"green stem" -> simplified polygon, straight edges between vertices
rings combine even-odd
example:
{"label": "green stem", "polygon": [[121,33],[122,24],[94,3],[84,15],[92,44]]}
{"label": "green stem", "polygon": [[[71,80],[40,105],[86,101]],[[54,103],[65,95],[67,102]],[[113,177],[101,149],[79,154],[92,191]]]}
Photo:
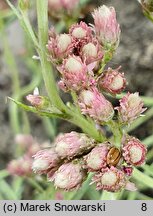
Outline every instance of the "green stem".
{"label": "green stem", "polygon": [[140,171],[136,168],[134,168],[133,177],[135,179],[141,183],[145,185],[150,188],[153,188],[153,178],[150,177],[146,175]]}
{"label": "green stem", "polygon": [[42,1],[38,0],[36,1],[37,5],[37,11],[38,25],[38,29],[39,43],[40,49],[38,49],[39,54],[41,61],[42,73],[46,88],[50,101],[52,102],[55,107],[64,112],[67,110],[67,109],[60,97],[58,93],[56,83],[54,77],[52,68],[50,64],[47,59],[47,53],[46,46],[48,39],[48,0],[44,0]]}
{"label": "green stem", "polygon": [[153,145],[153,135],[150,135],[150,136],[143,140],[142,143],[145,143],[143,144],[147,145],[147,147],[149,147]]}
{"label": "green stem", "polygon": [[40,192],[42,192],[40,193],[44,192],[43,188],[37,183],[37,181],[32,178],[28,177],[30,178],[26,178],[27,182],[30,182],[28,183]]}
{"label": "green stem", "polygon": [[120,195],[120,192],[115,193],[104,191],[103,190],[100,200],[117,200]]}
{"label": "green stem", "polygon": [[122,147],[121,146],[121,141],[123,133],[121,128],[118,122],[116,122],[112,120],[108,122],[107,125],[111,130],[113,134],[114,141],[114,145],[118,148]]}

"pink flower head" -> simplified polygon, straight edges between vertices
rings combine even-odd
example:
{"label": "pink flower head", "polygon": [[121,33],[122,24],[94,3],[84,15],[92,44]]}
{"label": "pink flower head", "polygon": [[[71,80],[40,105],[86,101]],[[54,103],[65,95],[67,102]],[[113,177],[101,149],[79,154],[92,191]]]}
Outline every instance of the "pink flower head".
{"label": "pink flower head", "polygon": [[107,168],[103,170],[100,172],[96,173],[94,177],[93,178],[93,183],[96,183],[96,189],[99,190],[105,190],[113,192],[116,192],[123,188],[126,184],[126,180],[124,172],[112,166],[111,168]]}
{"label": "pink flower head", "polygon": [[17,134],[15,137],[15,143],[21,147],[22,149],[26,150],[34,143],[35,143],[34,139],[33,138],[30,134]]}
{"label": "pink flower head", "polygon": [[32,164],[32,159],[28,158],[30,157],[25,156],[25,157],[10,161],[7,167],[8,172],[13,175],[22,176],[28,176],[32,174],[32,168],[31,170]]}
{"label": "pink flower head", "polygon": [[137,138],[128,136],[129,137],[126,137],[123,141],[123,147],[122,152],[123,150],[123,156],[126,162],[129,164],[136,166],[142,165],[145,161],[147,150],[144,144],[141,143]]}
{"label": "pink flower head", "polygon": [[73,11],[78,5],[80,0],[61,0],[62,6],[63,4],[64,9],[71,11]]}
{"label": "pink flower head", "polygon": [[92,36],[92,31],[91,27],[89,27],[86,23],[81,21],[79,24],[76,24],[72,25],[72,26],[69,31],[70,35],[75,39],[79,40],[83,40],[87,42],[87,41],[91,40]]}
{"label": "pink flower head", "polygon": [[126,80],[124,76],[124,73],[121,73],[117,71],[121,68],[120,67],[115,70],[114,70],[110,68],[108,68],[108,69],[103,75],[98,78],[98,82],[99,88],[104,90],[112,94],[117,94],[121,93],[124,88],[125,88],[126,84]]}
{"label": "pink flower head", "polygon": [[72,39],[70,35],[68,34],[62,34],[58,35],[50,34],[50,35],[47,47],[49,52],[50,58],[50,59],[56,63],[59,59],[59,61],[66,57],[71,53],[72,47]]}
{"label": "pink flower head", "polygon": [[113,107],[111,103],[107,100],[106,99],[100,92],[98,92],[97,88],[93,87],[95,88],[93,88],[89,90],[84,90],[80,93],[79,98],[79,105],[83,114],[88,115],[94,119],[95,121],[100,123],[102,122],[106,122],[110,120],[113,117],[114,113]]}
{"label": "pink flower head", "polygon": [[80,57],[74,56],[69,56],[69,58],[64,60],[62,66],[58,68],[63,77],[62,81],[66,87],[67,90],[71,90],[78,91],[83,88],[85,88],[91,84],[93,78],[89,75],[87,66],[81,61]]}
{"label": "pink flower head", "polygon": [[100,60],[102,60],[103,54],[104,54],[101,49],[101,47],[99,43],[96,39],[93,39],[91,42],[84,44],[81,48],[80,56],[82,57],[83,61],[85,61],[87,65],[92,63],[93,62]]}
{"label": "pink flower head", "polygon": [[60,157],[63,158],[73,158],[75,156],[80,154],[85,151],[90,149],[91,148],[95,145],[94,140],[89,138],[84,134],[83,133],[71,132],[72,133],[68,133],[61,135],[58,136],[55,141],[55,150]]}
{"label": "pink flower head", "polygon": [[100,43],[105,46],[110,45],[108,44],[117,46],[119,42],[120,30],[119,24],[117,22],[116,17],[116,13],[114,8],[112,7],[108,7],[104,5],[94,10],[93,16],[94,20],[95,28],[96,35]]}
{"label": "pink flower head", "polygon": [[58,170],[55,172],[54,176],[50,179],[48,180],[54,181],[54,183],[55,187],[67,190],[78,189],[81,185],[83,181],[84,181],[86,176],[86,172],[82,167],[79,162],[74,161],[72,162],[66,163],[60,166]]}
{"label": "pink flower head", "polygon": [[32,167],[33,171],[39,174],[44,174],[42,173],[46,174],[48,171],[48,170],[53,168],[57,166],[60,161],[60,159],[56,152],[55,153],[54,149],[44,149],[46,150],[41,150],[36,153],[33,157],[34,157],[34,159]]}
{"label": "pink flower head", "polygon": [[28,100],[31,104],[33,106],[39,109],[41,109],[47,107],[49,105],[49,101],[47,97],[45,97],[38,95],[30,94],[26,96],[27,102]]}
{"label": "pink flower head", "polygon": [[32,144],[28,149],[26,153],[30,158],[33,158],[31,157],[37,153],[37,152],[41,150],[41,148],[40,144],[39,144],[36,142]]}
{"label": "pink flower head", "polygon": [[49,10],[54,11],[58,11],[62,10],[62,6],[63,7],[61,3],[61,0],[48,0],[48,4]]}
{"label": "pink flower head", "polygon": [[107,143],[103,143],[93,148],[89,154],[88,154],[84,157],[85,161],[85,164],[87,168],[91,171],[95,171],[99,170],[103,168],[106,168],[107,164],[106,162],[107,156],[109,149],[109,145],[108,147]]}
{"label": "pink flower head", "polygon": [[124,124],[128,124],[132,123],[135,119],[139,117],[141,113],[142,113],[147,109],[143,108],[143,106],[144,104],[142,100],[139,96],[139,93],[127,93],[120,101],[120,106],[115,108],[118,110],[119,118],[120,122]]}

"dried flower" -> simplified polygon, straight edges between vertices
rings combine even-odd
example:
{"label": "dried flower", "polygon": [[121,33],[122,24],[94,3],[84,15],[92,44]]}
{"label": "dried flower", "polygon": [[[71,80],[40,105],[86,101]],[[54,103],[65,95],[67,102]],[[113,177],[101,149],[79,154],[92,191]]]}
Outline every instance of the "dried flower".
{"label": "dried flower", "polygon": [[94,87],[89,90],[84,90],[80,93],[79,98],[79,105],[83,114],[88,115],[94,119],[95,121],[100,123],[102,122],[106,122],[110,120],[113,117],[114,113],[113,107],[111,103],[107,100],[106,99],[102,94],[98,92],[97,88]]}
{"label": "dried flower", "polygon": [[112,168],[107,168],[103,170],[100,172],[96,173],[94,177],[93,178],[93,182],[96,183],[96,189],[99,190],[103,189],[109,191],[114,192],[118,191],[122,188],[125,187],[126,181],[125,174],[120,170],[114,167],[110,167]]}
{"label": "dried flower", "polygon": [[106,168],[107,164],[106,161],[107,155],[109,148],[108,143],[103,143],[101,144],[100,144],[91,150],[91,152],[84,157],[85,161],[85,164],[89,171],[95,171],[99,170],[103,168]]}
{"label": "dried flower", "polygon": [[32,167],[33,171],[39,174],[47,173],[49,169],[51,169],[57,166],[60,161],[60,159],[58,155],[57,154],[54,149],[48,149],[44,150],[41,150],[36,153],[33,157],[34,157],[34,161]]}
{"label": "dried flower", "polygon": [[86,175],[86,171],[82,169],[82,167],[79,162],[74,161],[72,162],[66,163],[60,166],[58,170],[55,173],[51,180],[52,181],[53,179],[55,187],[67,190],[78,189],[81,185],[82,183],[85,179]]}
{"label": "dried flower", "polygon": [[114,8],[112,7],[108,7],[104,5],[94,10],[93,16],[94,20],[95,28],[96,35],[98,39],[101,44],[107,47],[109,45],[117,46],[119,42],[120,30],[119,24],[117,22],[116,17],[116,13]]}
{"label": "dried flower", "polygon": [[68,159],[80,154],[83,152],[88,150],[92,148],[95,144],[94,140],[90,138],[89,138],[84,134],[83,133],[71,132],[72,133],[68,133],[61,135],[58,136],[55,141],[55,150],[60,157],[63,158],[68,158]]}
{"label": "dried flower", "polygon": [[127,136],[127,137],[123,139],[123,147],[122,152],[123,150],[123,156],[126,162],[129,164],[136,166],[142,165],[145,161],[147,149],[146,149],[145,145],[140,142],[141,141],[137,139],[137,138],[129,136]]}
{"label": "dried flower", "polygon": [[133,122],[135,119],[139,117],[141,113],[142,113],[147,109],[143,108],[143,106],[144,104],[142,100],[139,96],[139,93],[131,93],[133,94],[127,93],[120,101],[120,106],[115,108],[118,110],[119,118],[120,122],[125,124],[129,124]]}
{"label": "dried flower", "polygon": [[98,78],[98,84],[99,88],[105,90],[105,91],[110,93],[113,94],[117,94],[121,93],[124,88],[125,88],[126,84],[126,80],[124,76],[124,73],[120,73],[119,71],[120,67],[115,70],[114,70],[110,68],[108,68],[108,70]]}

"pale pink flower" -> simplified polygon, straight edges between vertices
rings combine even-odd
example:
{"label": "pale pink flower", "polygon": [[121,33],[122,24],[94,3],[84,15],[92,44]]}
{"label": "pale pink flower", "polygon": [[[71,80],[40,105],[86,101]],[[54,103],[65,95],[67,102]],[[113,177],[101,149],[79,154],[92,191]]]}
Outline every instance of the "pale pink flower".
{"label": "pale pink flower", "polygon": [[73,158],[73,157],[82,153],[92,148],[95,144],[94,140],[90,138],[88,138],[85,134],[81,133],[79,133],[72,131],[74,132],[59,135],[56,139],[55,142],[55,150],[57,153],[61,158],[69,158],[67,159]]}
{"label": "pale pink flower", "polygon": [[87,65],[93,62],[100,60],[102,60],[102,58],[104,54],[101,49],[101,47],[99,43],[96,39],[93,39],[91,42],[87,43],[81,47],[81,50],[80,55],[83,60],[84,61],[85,61]]}
{"label": "pale pink flower", "polygon": [[69,58],[64,60],[63,63],[64,64],[60,67],[58,67],[58,69],[62,75],[63,79],[61,81],[63,82],[62,86],[64,86],[65,85],[67,90],[71,90],[78,91],[81,89],[88,87],[92,82],[93,78],[92,75],[94,74],[90,73],[89,75],[88,69],[86,65],[87,64],[84,64],[80,58],[81,57],[73,56],[69,56]]}
{"label": "pale pink flower", "polygon": [[32,159],[26,156],[23,157],[18,159],[13,159],[15,160],[10,161],[7,167],[8,172],[13,175],[22,176],[28,176],[32,174]]}
{"label": "pale pink flower", "polygon": [[76,24],[72,25],[69,31],[69,34],[74,38],[78,40],[85,40],[86,42],[90,40],[91,40],[92,36],[92,31],[91,27],[86,24],[86,23],[81,21],[79,24]]}
{"label": "pale pink flower", "polygon": [[48,0],[48,5],[49,9],[51,12],[54,11],[58,11],[58,12],[62,10],[63,7],[61,3],[61,0]]}
{"label": "pale pink flower", "polygon": [[107,47],[109,45],[113,45],[117,46],[119,42],[120,30],[119,24],[117,22],[116,17],[116,13],[114,8],[112,7],[108,7],[104,5],[103,5],[94,11],[93,15],[95,27],[95,32],[98,39],[101,44]]}
{"label": "pale pink flower", "polygon": [[141,115],[146,109],[144,108],[143,107],[144,104],[142,100],[139,96],[139,93],[135,92],[137,93],[128,93],[121,99],[120,100],[120,105],[121,106],[114,108],[118,110],[119,120],[121,123],[125,124],[129,124],[131,123]]}
{"label": "pale pink flower", "polygon": [[30,146],[29,147],[27,150],[26,155],[27,155],[32,158],[32,156],[36,154],[37,152],[41,150],[41,145],[36,142],[34,143]]}
{"label": "pale pink flower", "polygon": [[60,159],[58,155],[55,151],[54,149],[44,149],[46,150],[41,150],[36,153],[33,157],[34,159],[32,167],[33,171],[39,174],[43,174],[43,173],[45,174],[51,169],[57,166],[58,166],[58,165],[60,161]]}
{"label": "pale pink flower", "polygon": [[80,95],[79,96],[79,105],[82,113],[91,117],[97,122],[101,123],[102,122],[106,122],[110,120],[113,117],[114,113],[113,107],[111,103],[107,100],[106,99],[97,89],[97,88],[94,87],[89,90],[85,90],[81,91]]}
{"label": "pale pink flower", "polygon": [[26,96],[27,101],[29,101],[31,105],[37,108],[37,109],[41,109],[47,107],[48,107],[49,103],[49,102],[48,98],[43,96],[31,94],[30,94]]}
{"label": "pale pink flower", "polygon": [[107,164],[106,160],[107,158],[107,156],[109,149],[108,143],[103,143],[101,144],[100,144],[92,149],[90,153],[89,153],[84,157],[85,163],[85,165],[89,171],[95,171],[99,170],[103,168],[106,168]]}
{"label": "pale pink flower", "polygon": [[63,4],[64,9],[71,11],[73,11],[79,4],[80,0],[61,0],[62,6]]}
{"label": "pale pink flower", "polygon": [[98,84],[99,88],[105,90],[107,92],[108,92],[112,94],[117,94],[121,93],[124,88],[125,88],[126,84],[126,80],[124,76],[124,73],[120,73],[119,71],[120,67],[115,70],[114,70],[110,68],[108,68],[108,70],[104,72],[104,74],[98,78]]}
{"label": "pale pink flower", "polygon": [[106,168],[100,172],[96,173],[93,177],[93,183],[96,183],[96,189],[99,190],[105,190],[113,192],[116,192],[120,190],[125,187],[127,179],[126,181],[126,178],[124,172],[112,166],[111,168]]}
{"label": "pale pink flower", "polygon": [[15,143],[21,147],[21,148],[25,150],[29,148],[33,143],[35,143],[34,139],[33,139],[32,135],[28,134],[17,134],[15,137]]}
{"label": "pale pink flower", "polygon": [[72,39],[70,35],[68,34],[59,34],[61,35],[51,34],[50,32],[50,35],[47,47],[49,52],[49,55],[50,59],[56,63],[64,58],[68,57],[68,55],[72,53]]}
{"label": "pale pink flower", "polygon": [[132,165],[137,166],[144,164],[146,156],[147,150],[144,144],[141,143],[139,139],[138,139],[134,137],[128,136],[123,139],[123,147],[122,152],[123,150],[123,156],[125,160],[127,163]]}
{"label": "pale pink flower", "polygon": [[71,161],[73,162],[66,163],[60,166],[59,168],[55,173],[51,179],[48,180],[54,181],[54,183],[55,187],[67,190],[78,189],[81,185],[83,181],[84,181],[86,176],[86,172],[82,167],[80,163],[75,161]]}

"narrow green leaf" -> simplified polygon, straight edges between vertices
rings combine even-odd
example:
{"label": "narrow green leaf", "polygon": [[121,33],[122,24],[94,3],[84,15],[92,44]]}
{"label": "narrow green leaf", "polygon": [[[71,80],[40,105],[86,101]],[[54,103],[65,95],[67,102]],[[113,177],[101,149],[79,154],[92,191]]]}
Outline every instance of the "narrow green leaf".
{"label": "narrow green leaf", "polygon": [[153,178],[152,178],[138,170],[139,169],[134,168],[133,177],[135,179],[139,182],[143,184],[144,185],[148,186],[149,188],[153,188]]}
{"label": "narrow green leaf", "polygon": [[12,188],[6,181],[2,180],[0,180],[0,191],[3,195],[5,198],[5,199],[12,200],[17,200],[18,198]]}
{"label": "narrow green leaf", "polygon": [[0,170],[0,180],[7,177],[8,175],[9,177],[9,172],[8,171],[4,169],[5,170]]}
{"label": "narrow green leaf", "polygon": [[18,106],[26,111],[29,111],[37,114],[41,116],[54,117],[62,118],[64,119],[68,118],[68,116],[59,111],[57,108],[53,107],[48,108],[47,110],[42,110],[41,108],[41,110],[31,106],[26,105],[20,102],[15,100],[12,98],[8,97],[8,99],[9,99],[13,102],[17,104]]}

